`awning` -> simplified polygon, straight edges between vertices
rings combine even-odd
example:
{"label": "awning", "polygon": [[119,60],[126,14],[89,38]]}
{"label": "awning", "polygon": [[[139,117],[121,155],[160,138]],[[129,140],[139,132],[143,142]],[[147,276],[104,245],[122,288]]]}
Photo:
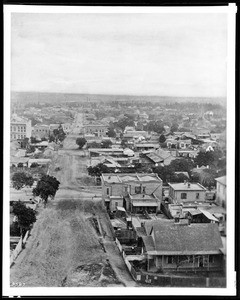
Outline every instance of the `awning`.
{"label": "awning", "polygon": [[156,202],[147,202],[135,201],[131,204],[135,207],[157,207],[158,205],[158,203]]}

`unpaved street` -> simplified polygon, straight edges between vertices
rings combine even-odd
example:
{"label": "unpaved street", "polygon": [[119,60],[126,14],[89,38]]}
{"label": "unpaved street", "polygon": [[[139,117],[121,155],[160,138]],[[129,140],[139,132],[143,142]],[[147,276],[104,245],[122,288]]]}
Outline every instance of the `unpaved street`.
{"label": "unpaved street", "polygon": [[[137,286],[130,275],[118,250],[112,236],[112,231],[109,225],[109,219],[101,199],[101,188],[94,186],[94,180],[87,175],[87,158],[83,150],[73,149],[67,149],[64,147],[55,155],[49,174],[55,176],[60,182],[60,188],[57,193],[54,200],[49,200],[46,210],[40,206],[38,216],[24,250],[20,254],[11,269],[11,282],[20,282],[25,283],[25,286],[56,286]],[[94,216],[98,218],[105,235],[104,240],[99,234],[94,227],[91,220]],[[74,137],[67,137],[64,145],[69,144],[74,145]]]}

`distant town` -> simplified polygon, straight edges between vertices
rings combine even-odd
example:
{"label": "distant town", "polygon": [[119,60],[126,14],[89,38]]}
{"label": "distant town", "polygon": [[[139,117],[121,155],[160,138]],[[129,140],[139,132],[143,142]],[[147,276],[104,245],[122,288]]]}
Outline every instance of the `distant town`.
{"label": "distant town", "polygon": [[226,287],[226,110],[225,99],[188,98],[131,96],[87,95],[49,94],[19,93],[12,96],[10,130],[10,277],[11,286],[40,287],[111,287],[115,286],[130,287]]}

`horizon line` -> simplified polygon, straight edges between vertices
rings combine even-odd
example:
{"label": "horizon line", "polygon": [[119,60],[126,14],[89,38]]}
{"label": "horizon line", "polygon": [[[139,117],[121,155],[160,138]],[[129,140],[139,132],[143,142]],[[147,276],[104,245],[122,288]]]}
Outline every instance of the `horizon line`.
{"label": "horizon line", "polygon": [[92,93],[74,92],[65,92],[51,91],[53,92],[45,91],[14,91],[12,90],[9,92],[14,93],[38,93],[45,94],[43,93],[54,94],[61,94],[80,95],[91,95],[110,96],[123,96],[146,97],[162,97],[177,98],[175,97],[182,98],[225,98],[226,100],[227,96],[187,96],[182,96],[164,95],[155,95],[137,94],[123,94],[103,93]]}

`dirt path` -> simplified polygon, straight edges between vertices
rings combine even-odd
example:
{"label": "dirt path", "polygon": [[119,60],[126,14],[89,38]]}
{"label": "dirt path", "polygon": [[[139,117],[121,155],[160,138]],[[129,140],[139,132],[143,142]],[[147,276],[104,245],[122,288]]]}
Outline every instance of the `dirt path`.
{"label": "dirt path", "polygon": [[[83,152],[73,149],[67,149],[63,148],[54,158],[49,174],[55,176],[60,182],[60,188],[57,193],[54,200],[49,200],[46,210],[40,207],[38,216],[24,250],[19,255],[11,269],[10,276],[11,282],[21,282],[30,287],[86,286],[136,286],[127,269],[118,249],[113,240],[112,231],[109,225],[109,219],[101,199],[101,189],[93,186],[90,180],[91,186],[83,188],[87,174],[86,164],[88,159]],[[93,216],[99,217],[99,221],[105,236],[104,243],[104,248],[100,242],[102,239],[96,231],[90,220]],[[60,171],[56,171],[56,166],[60,167]]]}

